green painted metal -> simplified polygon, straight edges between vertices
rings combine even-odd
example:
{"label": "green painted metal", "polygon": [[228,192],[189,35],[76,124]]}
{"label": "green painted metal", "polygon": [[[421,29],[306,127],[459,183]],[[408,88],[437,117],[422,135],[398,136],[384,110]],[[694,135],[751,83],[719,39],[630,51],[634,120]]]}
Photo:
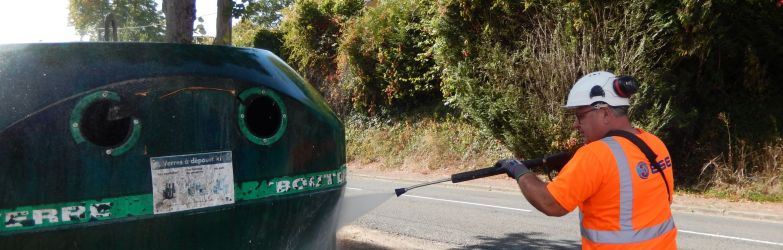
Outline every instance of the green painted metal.
{"label": "green painted metal", "polygon": [[12,221],[7,221],[0,230],[0,233],[6,234],[19,231],[34,231],[43,228],[48,228],[76,224],[97,224],[104,221],[135,217],[139,216],[152,214],[151,209],[152,199],[152,195],[133,195],[129,196],[112,198],[106,198],[99,200],[87,200],[75,202],[69,202],[28,206],[23,206],[12,209],[6,209],[0,210],[0,214],[4,217],[11,217]]}
{"label": "green painted metal", "polygon": [[[106,198],[99,200],[90,200],[29,206],[23,206],[12,209],[0,209],[0,215],[11,220],[6,222],[0,229],[0,234],[6,234],[19,231],[30,231],[47,228],[76,224],[98,224],[105,221],[114,221],[141,218],[152,215],[153,200],[151,194]],[[288,196],[299,193],[319,191],[328,189],[339,188],[345,180],[346,168],[344,166],[335,171],[327,171],[297,176],[276,178],[269,180],[244,182],[235,186],[235,193],[236,199],[245,201],[258,200],[275,196]]]}
{"label": "green painted metal", "polygon": [[[76,105],[71,113],[69,122],[71,134],[74,140],[77,144],[86,142],[87,141],[81,133],[79,123],[81,121],[83,113],[90,104],[100,100],[109,100],[119,102],[121,97],[117,93],[110,91],[100,91],[88,95],[82,98]],[[122,144],[114,148],[109,148],[105,150],[106,154],[114,156],[120,156],[134,146],[140,137],[142,123],[137,119],[132,119],[132,124],[131,133],[128,139]]]}
{"label": "green painted metal", "polygon": [[132,124],[131,133],[125,143],[115,148],[107,149],[106,153],[112,156],[119,156],[131,149],[137,142],[141,135],[142,127],[141,122],[137,119],[132,119]]}
{"label": "green painted metal", "polygon": [[[278,57],[264,50],[198,45],[120,43],[69,43],[65,44],[38,44],[0,45],[0,103],[4,108],[0,113],[0,209],[5,222],[0,230],[0,249],[57,249],[68,248],[91,249],[228,249],[333,248],[336,229],[335,207],[344,193],[345,147],[343,126],[318,93]],[[153,193],[151,158],[227,151],[232,152],[231,169],[235,201],[227,204],[155,214],[153,201],[160,193]],[[122,112],[128,112],[134,123],[123,143],[113,148],[98,146],[82,136],[78,122],[89,103],[102,98],[121,101]],[[241,92],[263,90],[284,108],[287,125],[265,144],[255,142],[243,134],[240,121]],[[180,186],[177,195],[189,195]],[[208,167],[196,164],[195,168]]]}
{"label": "green painted metal", "polygon": [[336,171],[327,171],[298,176],[277,178],[270,180],[245,182],[235,188],[235,196],[237,200],[252,200],[265,198],[273,196],[289,195],[299,193],[308,192],[337,187],[344,183],[346,171],[345,166]]}
{"label": "green painted metal", "polygon": [[100,91],[88,95],[82,98],[76,105],[71,113],[69,122],[71,125],[70,129],[74,140],[78,143],[82,143],[86,141],[86,140],[82,135],[80,131],[79,123],[82,118],[82,114],[89,105],[97,101],[104,99],[114,101],[120,101],[120,97],[117,93],[109,91]]}

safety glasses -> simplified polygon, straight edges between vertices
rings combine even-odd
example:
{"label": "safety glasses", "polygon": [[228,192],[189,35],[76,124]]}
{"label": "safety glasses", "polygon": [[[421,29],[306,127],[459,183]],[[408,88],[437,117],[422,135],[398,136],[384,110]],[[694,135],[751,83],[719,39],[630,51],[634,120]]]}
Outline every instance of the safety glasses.
{"label": "safety glasses", "polygon": [[581,111],[575,111],[574,113],[576,120],[578,124],[582,124],[582,122],[584,118],[588,113],[599,110],[602,108],[610,107],[606,104],[597,104],[589,106],[591,108]]}

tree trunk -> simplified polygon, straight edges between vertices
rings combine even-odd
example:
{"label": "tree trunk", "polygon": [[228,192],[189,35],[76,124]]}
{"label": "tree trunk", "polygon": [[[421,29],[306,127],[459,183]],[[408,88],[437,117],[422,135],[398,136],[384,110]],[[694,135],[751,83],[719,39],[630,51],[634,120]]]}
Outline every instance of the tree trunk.
{"label": "tree trunk", "polygon": [[169,43],[183,43],[188,44],[192,43],[193,37],[193,26],[196,16],[195,0],[163,0],[163,8],[166,18],[166,34],[165,41]]}
{"label": "tree trunk", "polygon": [[215,39],[213,45],[231,45],[232,27],[232,18],[233,0],[217,0],[217,5],[216,30],[217,30]]}

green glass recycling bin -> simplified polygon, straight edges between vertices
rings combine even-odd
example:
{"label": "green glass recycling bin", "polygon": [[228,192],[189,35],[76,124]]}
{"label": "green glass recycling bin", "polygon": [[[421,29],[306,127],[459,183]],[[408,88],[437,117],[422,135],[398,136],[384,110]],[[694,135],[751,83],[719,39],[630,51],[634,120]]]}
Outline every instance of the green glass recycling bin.
{"label": "green glass recycling bin", "polygon": [[281,59],[265,50],[216,46],[150,43],[67,43],[63,44],[16,44],[0,46],[0,211],[4,223],[0,229],[0,249],[274,249],[335,248],[337,205],[345,189],[345,144],[344,127],[316,90]]}

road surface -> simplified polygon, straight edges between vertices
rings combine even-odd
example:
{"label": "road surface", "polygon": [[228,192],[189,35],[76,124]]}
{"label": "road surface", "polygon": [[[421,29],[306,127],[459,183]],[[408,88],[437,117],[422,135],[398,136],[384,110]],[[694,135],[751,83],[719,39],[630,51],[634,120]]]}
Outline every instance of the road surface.
{"label": "road surface", "polygon": [[[409,242],[418,242],[415,246],[407,245],[400,248],[443,249],[568,249],[581,248],[577,213],[573,212],[563,217],[549,217],[536,210],[517,192],[480,189],[463,185],[441,184],[423,187],[409,191],[400,197],[393,196],[394,189],[409,186],[415,183],[351,175],[348,179],[346,197],[366,197],[358,199],[347,199],[344,206],[357,206],[364,210],[374,209],[352,221],[349,227],[360,228],[395,236]],[[679,230],[678,249],[783,249],[783,224],[775,222],[734,218],[711,215],[675,212],[674,219]],[[377,248],[398,248],[394,246],[379,246]],[[360,248],[374,248],[371,244]]]}

